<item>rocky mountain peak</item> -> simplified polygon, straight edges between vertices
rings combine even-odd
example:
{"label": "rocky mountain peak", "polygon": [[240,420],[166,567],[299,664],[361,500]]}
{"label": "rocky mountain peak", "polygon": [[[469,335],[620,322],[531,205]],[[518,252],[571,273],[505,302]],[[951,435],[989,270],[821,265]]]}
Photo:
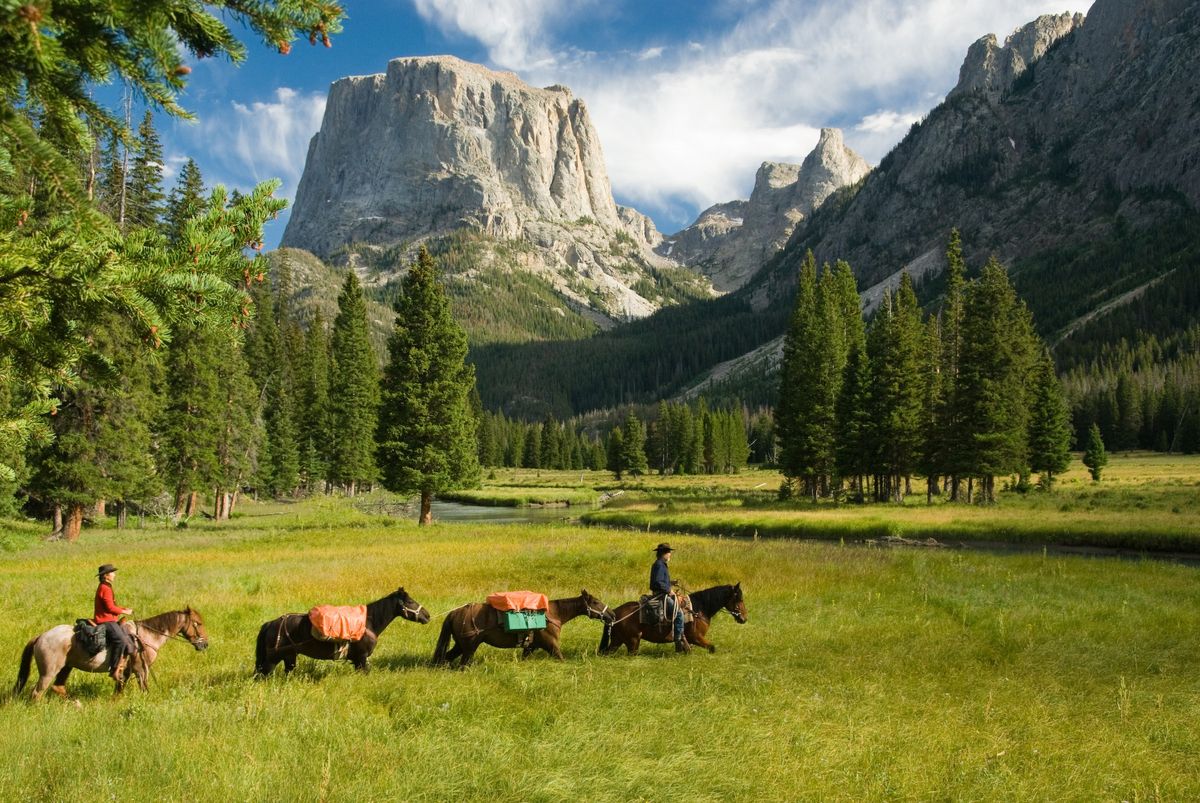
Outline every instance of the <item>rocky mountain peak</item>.
{"label": "rocky mountain peak", "polygon": [[973,92],[983,92],[994,100],[999,98],[1028,67],[1039,58],[1056,42],[1083,24],[1085,15],[1065,13],[1057,15],[1044,15],[1017,29],[1007,37],[1002,47],[994,34],[987,34],[971,45],[960,71],[959,82],[947,97]]}
{"label": "rocky mountain peak", "polygon": [[855,183],[870,171],[870,165],[844,143],[841,129],[824,128],[815,147],[801,164],[764,162],[757,171],[754,189],[749,200],[719,204],[703,212],[694,224],[671,238],[660,250],[668,249],[671,256],[708,275],[719,290],[733,290],[745,284],[765,262],[785,245],[797,225],[839,188]]}

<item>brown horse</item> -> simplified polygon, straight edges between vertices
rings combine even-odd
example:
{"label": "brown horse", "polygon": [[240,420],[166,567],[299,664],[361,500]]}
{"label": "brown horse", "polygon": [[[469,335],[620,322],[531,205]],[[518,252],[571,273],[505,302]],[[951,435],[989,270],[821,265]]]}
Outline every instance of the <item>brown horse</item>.
{"label": "brown horse", "polygon": [[[39,700],[48,688],[65,699],[67,695],[65,684],[73,668],[98,674],[109,670],[107,650],[90,656],[76,643],[73,626],[64,624],[52,628],[27,642],[21,657],[18,676],[13,692],[14,697],[21,693],[30,675],[31,663],[36,660],[40,677],[32,692],[32,699]],[[122,622],[122,627],[131,635],[138,650],[120,679],[116,680],[114,693],[120,695],[132,672],[136,677],[142,690],[147,690],[147,675],[163,645],[171,638],[187,641],[199,652],[207,648],[208,641],[201,614],[189,606],[183,610],[167,612],[146,619]]]}
{"label": "brown horse", "polygon": [[344,657],[359,671],[368,671],[367,662],[384,630],[397,616],[426,625],[430,620],[430,614],[401,587],[387,596],[366,605],[366,631],[362,638],[349,644],[320,640],[312,635],[311,623],[307,614],[287,614],[263,624],[258,635],[256,648],[255,677],[266,678],[281,661],[287,674],[294,671],[298,654],[321,660],[337,660]]}
{"label": "brown horse", "polygon": [[[689,594],[693,612],[693,620],[685,624],[684,635],[689,643],[715,652],[715,646],[705,638],[714,616],[721,610],[727,610],[739,624],[744,624],[748,618],[742,590],[739,584],[717,586]],[[641,621],[639,601],[630,601],[613,610],[615,618],[613,624],[606,625],[599,647],[600,654],[612,654],[624,645],[630,654],[637,654],[642,639],[655,643],[671,643],[673,639],[672,623],[668,621],[664,623],[644,625]]]}
{"label": "brown horse", "polygon": [[[526,638],[526,633],[508,632],[502,628],[500,612],[489,605],[481,603],[470,603],[453,610],[445,617],[433,658],[434,665],[446,664],[461,656],[460,669],[468,666],[480,645],[485,643],[498,648],[523,647],[522,658],[526,658],[536,649],[542,649],[557,659],[562,660],[563,655],[559,645],[560,632],[563,624],[582,615],[605,622],[606,626],[613,620],[613,615],[606,605],[583,589],[579,597],[549,600],[546,617],[547,625],[544,629],[529,631],[531,638]],[[455,641],[453,648],[448,649],[451,638]]]}

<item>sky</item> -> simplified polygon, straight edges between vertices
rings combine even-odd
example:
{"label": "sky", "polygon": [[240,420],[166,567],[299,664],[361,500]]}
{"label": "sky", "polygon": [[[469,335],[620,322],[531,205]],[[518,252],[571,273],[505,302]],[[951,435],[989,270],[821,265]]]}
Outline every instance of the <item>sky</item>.
{"label": "sky", "polygon": [[[328,86],[340,76],[381,73],[393,57],[447,54],[515,73],[532,86],[566,85],[586,103],[601,141],[616,201],[650,215],[665,234],[682,229],[710,204],[748,197],[762,161],[800,162],[815,145],[822,127],[841,127],[849,145],[874,165],[953,87],[969,44],[991,32],[1002,42],[1014,29],[1042,14],[1088,10],[1077,0],[508,0],[344,0],[348,18],[329,48],[301,41],[285,56],[246,35],[249,56],[240,66],[214,59],[196,60],[182,104],[197,116],[195,123],[156,117],[163,144],[167,188],[187,158],[195,158],[209,186],[219,183],[244,189],[273,176],[283,180],[282,196],[293,199],[311,136],[320,128]],[[287,214],[267,229],[266,245],[277,246]]]}

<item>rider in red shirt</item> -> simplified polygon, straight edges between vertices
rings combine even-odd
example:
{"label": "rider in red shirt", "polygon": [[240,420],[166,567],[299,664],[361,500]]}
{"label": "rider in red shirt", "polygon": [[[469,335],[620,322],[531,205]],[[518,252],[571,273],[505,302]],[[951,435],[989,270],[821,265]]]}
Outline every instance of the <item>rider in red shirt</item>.
{"label": "rider in red shirt", "polygon": [[99,584],[94,599],[94,621],[105,628],[108,647],[108,662],[112,679],[119,681],[127,663],[126,657],[136,654],[136,648],[128,633],[119,623],[119,616],[133,614],[133,609],[120,607],[115,602],[112,584],[117,570],[112,564],[103,564],[98,570]]}

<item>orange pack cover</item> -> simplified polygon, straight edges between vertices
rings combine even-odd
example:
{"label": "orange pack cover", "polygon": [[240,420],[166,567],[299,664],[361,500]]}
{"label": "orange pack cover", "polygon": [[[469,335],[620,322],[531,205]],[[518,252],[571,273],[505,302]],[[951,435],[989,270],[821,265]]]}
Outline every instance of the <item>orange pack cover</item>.
{"label": "orange pack cover", "polygon": [[501,611],[509,611],[530,610],[543,611],[548,609],[548,600],[544,594],[524,590],[520,591],[498,592],[488,596],[487,601],[491,606]]}
{"label": "orange pack cover", "polygon": [[323,605],[314,607],[308,612],[314,637],[324,640],[357,641],[364,636],[366,628],[366,605],[346,606]]}

